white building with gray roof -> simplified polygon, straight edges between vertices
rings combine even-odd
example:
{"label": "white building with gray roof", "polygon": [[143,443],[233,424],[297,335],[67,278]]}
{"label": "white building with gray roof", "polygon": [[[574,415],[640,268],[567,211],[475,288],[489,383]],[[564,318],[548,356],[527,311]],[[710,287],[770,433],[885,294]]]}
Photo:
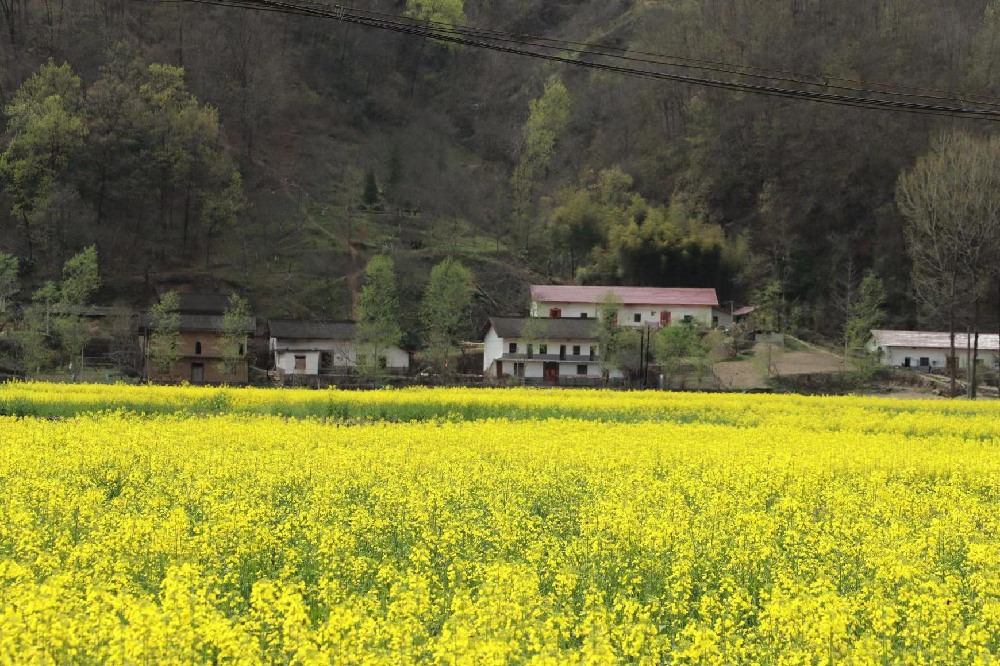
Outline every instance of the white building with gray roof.
{"label": "white building with gray roof", "polygon": [[[269,347],[274,359],[275,369],[289,375],[306,375],[335,374],[348,371],[357,366],[360,350],[356,340],[356,324],[349,321],[307,321],[278,319],[269,321]],[[406,372],[409,368],[409,353],[397,347],[391,347],[381,351],[384,367],[391,372]]]}

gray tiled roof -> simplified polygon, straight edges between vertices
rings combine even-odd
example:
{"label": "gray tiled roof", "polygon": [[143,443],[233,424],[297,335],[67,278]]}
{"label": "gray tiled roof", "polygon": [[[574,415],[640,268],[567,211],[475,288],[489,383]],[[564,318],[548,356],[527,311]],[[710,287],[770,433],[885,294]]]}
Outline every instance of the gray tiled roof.
{"label": "gray tiled roof", "polygon": [[[180,314],[180,331],[198,331],[221,332],[223,329],[222,323],[224,318],[220,315],[190,314]],[[253,334],[256,328],[256,320],[252,317],[248,317],[242,328],[243,332]],[[140,316],[139,324],[140,328],[148,328],[150,325],[149,314],[145,313]]]}
{"label": "gray tiled roof", "polygon": [[356,323],[348,321],[319,321],[285,320],[279,319],[269,321],[270,334],[272,338],[297,339],[354,340]]}

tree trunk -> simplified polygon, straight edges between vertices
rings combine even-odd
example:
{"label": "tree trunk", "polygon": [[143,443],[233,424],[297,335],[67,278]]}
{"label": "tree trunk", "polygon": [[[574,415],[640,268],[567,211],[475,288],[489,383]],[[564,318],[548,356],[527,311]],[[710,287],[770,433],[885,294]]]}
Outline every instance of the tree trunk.
{"label": "tree trunk", "polygon": [[957,276],[952,274],[951,289],[949,296],[949,327],[950,349],[949,367],[950,381],[950,393],[949,397],[953,398],[956,392],[957,378],[957,360],[955,352],[955,305],[954,300]]}
{"label": "tree trunk", "polygon": [[977,367],[978,357],[979,327],[979,309],[978,292],[974,288],[974,310],[973,327],[974,337],[972,351],[972,356],[970,374],[970,383],[969,398],[973,400],[977,399],[978,387],[978,371]]}
{"label": "tree trunk", "polygon": [[28,251],[29,261],[34,261],[33,244],[31,236],[31,226],[27,214],[22,209],[21,215],[24,228],[26,242],[28,247]]}
{"label": "tree trunk", "polygon": [[186,187],[185,201],[183,225],[182,240],[182,244],[185,249],[187,245],[189,224],[191,191],[191,185],[189,181]]}
{"label": "tree trunk", "polygon": [[418,74],[421,62],[422,52],[425,46],[428,37],[424,37],[421,42],[417,55],[414,62],[413,72],[412,70],[409,92],[408,97],[412,99],[414,92],[416,78]]}

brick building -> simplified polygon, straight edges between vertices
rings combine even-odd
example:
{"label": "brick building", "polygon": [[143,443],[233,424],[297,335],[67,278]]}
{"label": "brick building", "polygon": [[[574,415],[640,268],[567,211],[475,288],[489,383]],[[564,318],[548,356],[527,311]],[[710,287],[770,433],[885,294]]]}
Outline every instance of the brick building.
{"label": "brick building", "polygon": [[143,374],[152,381],[188,381],[193,384],[244,384],[248,383],[249,361],[246,351],[256,328],[255,318],[249,317],[243,329],[247,339],[240,347],[242,358],[234,373],[228,373],[222,366],[222,354],[223,315],[228,305],[228,295],[185,293],[180,295],[180,316],[181,358],[166,372],[160,372],[148,361],[147,344],[151,332],[147,312],[140,317],[139,330],[139,340],[143,358]]}

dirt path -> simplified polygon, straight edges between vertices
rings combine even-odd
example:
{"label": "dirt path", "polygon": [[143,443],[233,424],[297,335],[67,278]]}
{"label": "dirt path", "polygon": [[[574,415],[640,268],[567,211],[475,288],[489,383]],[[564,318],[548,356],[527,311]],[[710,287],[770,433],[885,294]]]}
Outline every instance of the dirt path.
{"label": "dirt path", "polygon": [[[843,371],[843,359],[827,351],[813,347],[807,351],[784,351],[779,346],[772,349],[774,367],[779,375],[792,375],[830,373]],[[713,370],[724,388],[735,389],[761,388],[766,387],[765,364],[766,351],[760,344],[754,348],[754,358],[749,360],[718,363],[713,366]]]}

